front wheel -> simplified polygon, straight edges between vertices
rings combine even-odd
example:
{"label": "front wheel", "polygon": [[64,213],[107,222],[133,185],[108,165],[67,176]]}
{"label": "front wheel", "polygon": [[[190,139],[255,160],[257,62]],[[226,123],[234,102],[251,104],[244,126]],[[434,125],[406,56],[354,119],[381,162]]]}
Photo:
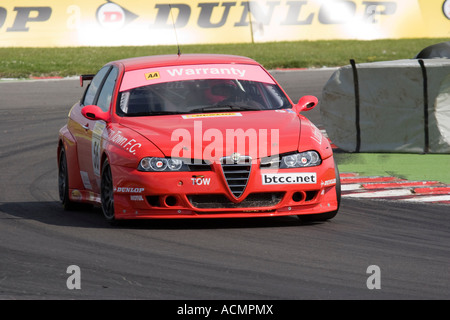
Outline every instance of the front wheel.
{"label": "front wheel", "polygon": [[116,222],[114,210],[114,195],[113,182],[111,170],[108,160],[105,160],[102,168],[101,181],[101,205],[103,213],[107,221],[113,224]]}

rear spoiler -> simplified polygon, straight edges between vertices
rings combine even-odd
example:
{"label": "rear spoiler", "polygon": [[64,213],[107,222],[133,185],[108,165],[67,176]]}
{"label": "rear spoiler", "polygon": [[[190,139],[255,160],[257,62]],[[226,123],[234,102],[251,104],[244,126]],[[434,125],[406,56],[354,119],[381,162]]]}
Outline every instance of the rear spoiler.
{"label": "rear spoiler", "polygon": [[83,87],[83,83],[84,81],[88,81],[92,80],[95,75],[96,74],[84,74],[86,75],[81,75],[80,78],[80,86]]}

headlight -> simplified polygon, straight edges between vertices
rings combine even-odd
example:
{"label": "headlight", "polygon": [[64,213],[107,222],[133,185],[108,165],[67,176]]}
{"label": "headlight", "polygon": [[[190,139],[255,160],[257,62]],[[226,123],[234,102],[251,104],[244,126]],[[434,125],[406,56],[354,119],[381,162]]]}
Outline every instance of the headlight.
{"label": "headlight", "polygon": [[308,152],[297,153],[283,156],[281,159],[280,168],[288,168],[309,167],[316,166],[321,164],[321,159],[319,154],[315,151],[306,151]]}
{"label": "headlight", "polygon": [[138,169],[140,171],[153,171],[157,172],[166,171],[188,171],[187,167],[182,160],[178,159],[169,158],[149,157],[144,157],[140,162]]}

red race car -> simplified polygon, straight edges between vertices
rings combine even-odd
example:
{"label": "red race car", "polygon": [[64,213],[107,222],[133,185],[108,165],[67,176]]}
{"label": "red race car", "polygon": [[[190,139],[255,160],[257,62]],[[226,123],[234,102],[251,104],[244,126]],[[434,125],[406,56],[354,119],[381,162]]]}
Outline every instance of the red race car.
{"label": "red race car", "polygon": [[78,202],[100,205],[107,220],[112,223],[121,219],[259,217],[295,215],[311,220],[325,220],[335,217],[340,201],[340,179],[329,142],[313,124],[300,113],[314,108],[318,101],[316,97],[304,96],[295,105],[271,75],[259,63],[249,58],[229,55],[183,54],[133,58],[110,62],[100,69],[96,75],[82,75],[79,82],[90,81],[81,100],[71,108],[67,123],[59,132],[58,155],[58,173],[59,195],[64,208],[68,209]]}

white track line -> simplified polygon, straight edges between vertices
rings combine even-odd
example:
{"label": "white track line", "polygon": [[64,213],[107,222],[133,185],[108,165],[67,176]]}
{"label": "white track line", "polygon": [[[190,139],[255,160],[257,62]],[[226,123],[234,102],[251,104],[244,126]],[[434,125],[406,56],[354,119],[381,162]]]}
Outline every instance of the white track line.
{"label": "white track line", "polygon": [[450,195],[436,195],[432,196],[416,196],[412,198],[405,199],[402,201],[415,202],[431,202],[446,201],[450,201]]}
{"label": "white track line", "polygon": [[361,184],[342,184],[341,186],[341,190],[344,191],[349,191],[360,190],[361,188]]}
{"label": "white track line", "polygon": [[393,189],[391,190],[386,190],[371,192],[360,192],[345,194],[341,195],[344,197],[355,198],[371,198],[390,197],[409,196],[413,195],[410,189]]}

